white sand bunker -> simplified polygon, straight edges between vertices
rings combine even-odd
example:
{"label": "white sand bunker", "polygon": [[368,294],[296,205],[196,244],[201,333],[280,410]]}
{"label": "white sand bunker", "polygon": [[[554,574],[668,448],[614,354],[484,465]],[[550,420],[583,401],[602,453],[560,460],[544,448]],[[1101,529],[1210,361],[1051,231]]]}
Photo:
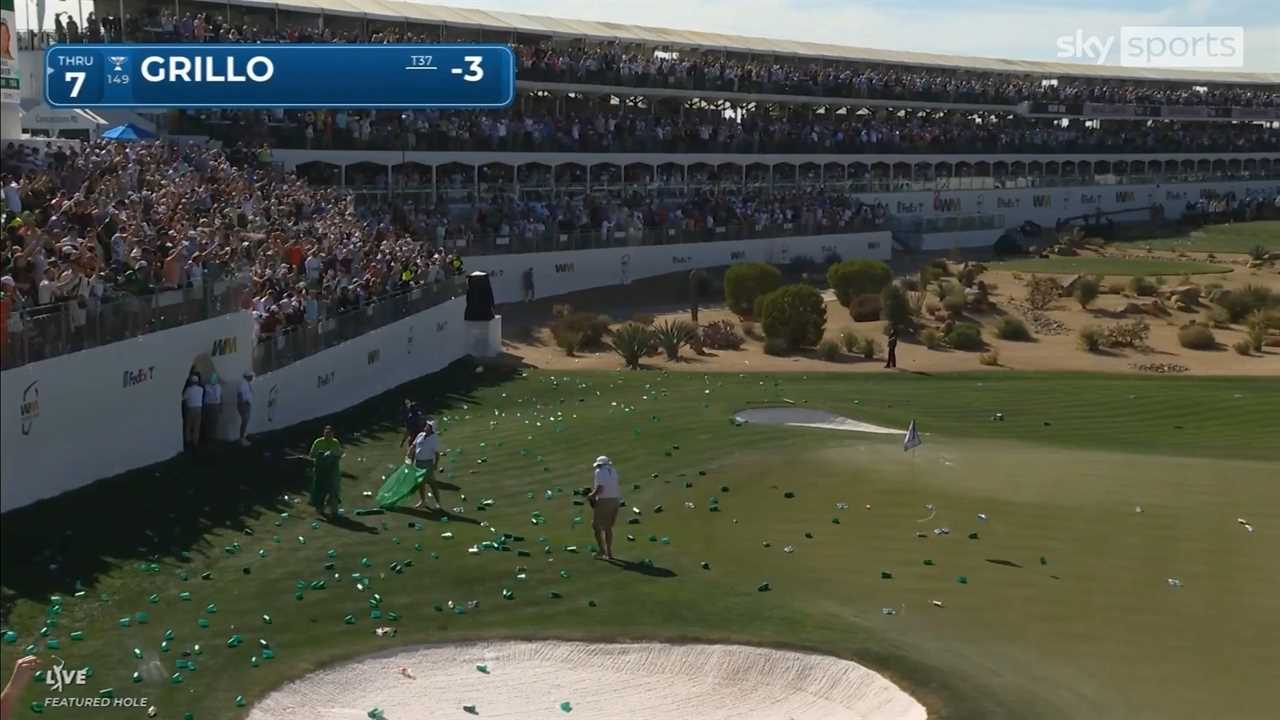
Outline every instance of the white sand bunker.
{"label": "white sand bunker", "polygon": [[[769,718],[800,720],[924,720],[925,707],[887,679],[856,663],[824,656],[729,645],[598,644],[559,642],[501,642],[424,647],[376,656],[311,675],[278,689],[252,708],[249,720],[287,718],[363,720],[374,706],[383,710],[386,720],[448,718],[706,720],[721,718]],[[569,713],[560,707],[563,702],[571,703]]]}
{"label": "white sand bunker", "polygon": [[769,407],[743,410],[735,414],[735,419],[742,422],[818,428],[869,433],[902,435],[904,431],[857,421],[823,410],[788,407]]}

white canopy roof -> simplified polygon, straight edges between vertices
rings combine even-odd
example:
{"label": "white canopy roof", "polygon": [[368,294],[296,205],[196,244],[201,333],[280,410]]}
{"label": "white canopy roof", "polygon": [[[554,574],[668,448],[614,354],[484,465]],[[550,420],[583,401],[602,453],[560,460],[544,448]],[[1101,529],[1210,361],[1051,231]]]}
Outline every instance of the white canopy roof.
{"label": "white canopy roof", "polygon": [[443,24],[501,31],[532,33],[607,41],[611,40],[682,47],[796,56],[827,60],[881,63],[1057,77],[1065,76],[1204,83],[1280,84],[1280,73],[1133,68],[1102,65],[960,56],[889,50],[613,23],[431,5],[403,0],[284,0],[275,4],[283,10],[366,17],[383,21]]}

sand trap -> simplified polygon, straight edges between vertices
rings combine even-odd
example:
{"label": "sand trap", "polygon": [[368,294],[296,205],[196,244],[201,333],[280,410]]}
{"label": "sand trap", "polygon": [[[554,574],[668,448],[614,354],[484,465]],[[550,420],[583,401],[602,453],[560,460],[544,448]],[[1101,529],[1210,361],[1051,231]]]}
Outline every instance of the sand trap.
{"label": "sand trap", "polygon": [[736,419],[749,423],[782,425],[819,428],[857,432],[902,435],[906,431],[879,426],[857,421],[822,410],[787,407],[746,409],[735,414]]}
{"label": "sand trap", "polygon": [[[303,718],[321,720],[364,720],[372,707],[382,708],[387,720],[458,718],[705,720],[720,718],[769,718],[800,720],[924,720],[925,707],[891,682],[857,663],[824,656],[729,645],[600,644],[557,642],[499,642],[425,647],[384,654],[309,675],[268,695],[251,710],[249,719]],[[464,711],[463,705],[476,705],[474,716]],[[559,708],[567,700],[573,707],[568,714]],[[414,680],[399,673],[402,666],[412,672]],[[476,664],[488,665],[488,675],[477,671]]]}

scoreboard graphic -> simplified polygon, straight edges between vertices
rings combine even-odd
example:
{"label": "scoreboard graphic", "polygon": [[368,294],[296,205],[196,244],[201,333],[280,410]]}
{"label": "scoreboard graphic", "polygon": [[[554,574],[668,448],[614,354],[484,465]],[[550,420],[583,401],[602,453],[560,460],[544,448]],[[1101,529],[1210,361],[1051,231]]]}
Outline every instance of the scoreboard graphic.
{"label": "scoreboard graphic", "polygon": [[443,108],[503,108],[512,102],[515,91],[515,58],[506,45],[208,44],[97,45],[61,44],[45,52],[45,98],[48,106],[64,108]]}

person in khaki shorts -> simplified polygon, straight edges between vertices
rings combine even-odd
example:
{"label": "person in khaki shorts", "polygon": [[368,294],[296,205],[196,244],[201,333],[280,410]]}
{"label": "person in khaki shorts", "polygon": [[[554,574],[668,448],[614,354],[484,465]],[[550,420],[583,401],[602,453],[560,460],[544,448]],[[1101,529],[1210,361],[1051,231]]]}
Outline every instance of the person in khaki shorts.
{"label": "person in khaki shorts", "polygon": [[613,549],[613,526],[616,520],[621,498],[618,473],[607,456],[600,456],[595,460],[593,487],[587,497],[594,510],[592,526],[597,543],[601,549],[594,557],[614,560]]}

